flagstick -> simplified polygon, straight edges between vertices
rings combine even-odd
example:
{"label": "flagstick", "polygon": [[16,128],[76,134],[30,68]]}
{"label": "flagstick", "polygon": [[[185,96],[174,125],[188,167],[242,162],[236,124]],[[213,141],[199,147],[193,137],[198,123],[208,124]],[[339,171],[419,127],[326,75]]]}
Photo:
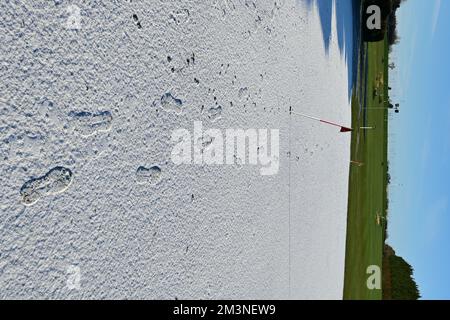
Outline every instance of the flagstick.
{"label": "flagstick", "polygon": [[361,130],[372,130],[376,129],[376,127],[360,127]]}
{"label": "flagstick", "polygon": [[328,121],[324,120],[314,117],[304,114],[291,111],[290,111],[292,114],[313,120],[341,128],[341,131],[339,132],[349,132],[354,130],[351,128],[346,127],[342,125],[338,124]]}

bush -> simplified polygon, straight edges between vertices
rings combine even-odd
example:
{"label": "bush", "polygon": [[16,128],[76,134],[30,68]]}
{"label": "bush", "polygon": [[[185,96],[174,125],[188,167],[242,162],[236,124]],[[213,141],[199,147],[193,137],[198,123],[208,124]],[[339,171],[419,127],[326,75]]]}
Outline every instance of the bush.
{"label": "bush", "polygon": [[391,295],[393,300],[417,300],[421,297],[419,291],[418,287],[413,277],[413,268],[402,258],[392,254],[389,258],[389,263],[391,278]]}

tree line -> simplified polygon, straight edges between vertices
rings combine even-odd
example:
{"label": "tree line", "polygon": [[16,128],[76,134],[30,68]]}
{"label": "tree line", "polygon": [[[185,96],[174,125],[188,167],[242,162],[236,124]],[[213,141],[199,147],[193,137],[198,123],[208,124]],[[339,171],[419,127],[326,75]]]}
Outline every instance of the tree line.
{"label": "tree line", "polygon": [[400,39],[398,35],[397,24],[397,11],[400,7],[402,3],[406,1],[407,0],[384,0],[386,1],[390,1],[391,3],[391,8],[388,20],[388,26],[387,30],[388,42],[390,46],[391,46],[397,43]]}
{"label": "tree line", "polygon": [[417,300],[421,298],[418,286],[413,276],[414,271],[411,265],[401,257],[397,256],[394,250],[389,245],[385,244],[383,259],[383,299],[388,300]]}

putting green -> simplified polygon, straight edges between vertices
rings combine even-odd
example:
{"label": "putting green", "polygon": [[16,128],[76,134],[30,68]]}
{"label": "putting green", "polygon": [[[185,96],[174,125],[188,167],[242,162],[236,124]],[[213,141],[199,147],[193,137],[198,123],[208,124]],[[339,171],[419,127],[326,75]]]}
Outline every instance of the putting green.
{"label": "putting green", "polygon": [[[351,164],[349,182],[349,193],[344,290],[344,299],[364,299],[377,300],[382,299],[382,289],[369,289],[366,282],[372,273],[368,273],[372,266],[377,266],[382,270],[382,260],[387,207],[387,181],[388,161],[387,157],[388,115],[388,48],[387,41],[371,43],[363,43],[362,49],[358,79],[352,99],[352,125],[355,130],[352,134],[351,145]],[[370,127],[364,130],[360,127]]]}

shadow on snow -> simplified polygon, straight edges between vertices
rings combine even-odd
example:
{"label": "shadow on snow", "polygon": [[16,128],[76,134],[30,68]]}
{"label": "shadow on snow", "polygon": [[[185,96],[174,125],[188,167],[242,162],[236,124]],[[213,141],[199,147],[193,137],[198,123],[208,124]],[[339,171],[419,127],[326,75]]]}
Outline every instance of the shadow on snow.
{"label": "shadow on snow", "polygon": [[338,40],[338,44],[341,56],[343,56],[348,66],[348,99],[351,99],[352,88],[356,78],[356,69],[355,64],[357,60],[357,55],[359,32],[358,22],[359,24],[359,7],[357,4],[358,0],[297,0],[298,3],[306,3],[308,10],[311,11],[315,5],[319,14],[321,25],[324,45],[327,55],[329,51],[332,29],[332,13],[334,8],[336,15],[336,26]]}

